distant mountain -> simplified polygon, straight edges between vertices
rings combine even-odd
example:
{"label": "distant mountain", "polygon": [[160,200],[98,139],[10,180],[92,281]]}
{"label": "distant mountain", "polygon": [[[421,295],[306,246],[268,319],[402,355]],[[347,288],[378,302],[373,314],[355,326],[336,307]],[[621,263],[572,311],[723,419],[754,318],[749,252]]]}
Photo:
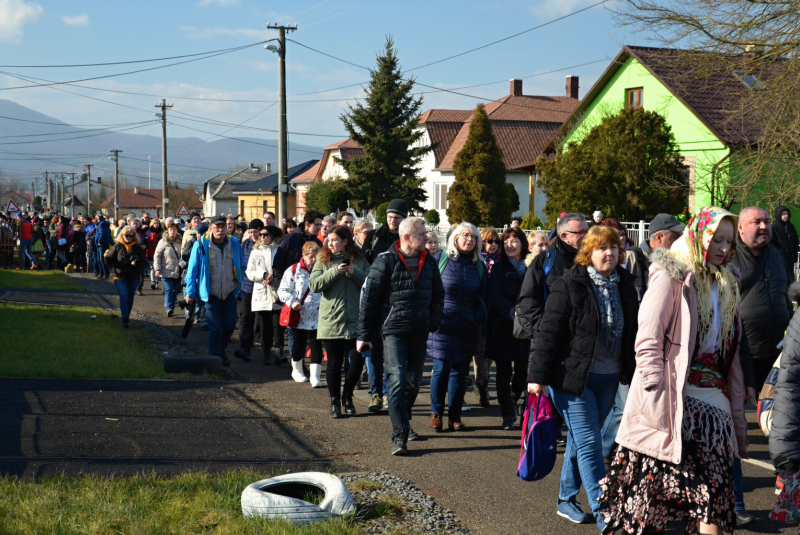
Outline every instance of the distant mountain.
{"label": "distant mountain", "polygon": [[[9,100],[0,99],[0,173],[15,181],[27,183],[45,170],[52,172],[79,172],[82,164],[91,163],[96,164],[92,176],[112,177],[113,163],[107,159],[109,149],[123,149],[120,160],[120,170],[132,184],[144,186],[147,182],[148,170],[148,155],[152,157],[151,175],[154,182],[161,179],[161,137],[91,128],[78,128]],[[236,130],[225,134],[251,143],[218,138],[208,142],[202,141],[212,136],[181,138],[168,136],[168,179],[199,185],[205,179],[251,163],[263,164],[270,163],[277,169],[277,139],[267,139],[246,137]],[[290,143],[289,165],[320,158],[323,152],[321,147]],[[213,131],[223,128],[197,123],[197,129]],[[108,124],[114,124],[113,118],[109,117]]]}

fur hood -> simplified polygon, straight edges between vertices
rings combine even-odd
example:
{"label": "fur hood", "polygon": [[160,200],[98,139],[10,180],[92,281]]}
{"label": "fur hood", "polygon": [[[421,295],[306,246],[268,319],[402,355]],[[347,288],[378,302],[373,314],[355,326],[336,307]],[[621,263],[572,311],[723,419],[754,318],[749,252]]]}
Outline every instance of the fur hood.
{"label": "fur hood", "polygon": [[535,258],[538,254],[538,253],[531,252],[526,256],[525,261],[526,268],[531,266],[532,263]]}
{"label": "fur hood", "polygon": [[686,279],[687,272],[689,271],[686,265],[673,253],[669,249],[663,248],[658,248],[653,251],[650,256],[650,260],[652,264],[656,264],[669,274],[675,280],[682,282]]}

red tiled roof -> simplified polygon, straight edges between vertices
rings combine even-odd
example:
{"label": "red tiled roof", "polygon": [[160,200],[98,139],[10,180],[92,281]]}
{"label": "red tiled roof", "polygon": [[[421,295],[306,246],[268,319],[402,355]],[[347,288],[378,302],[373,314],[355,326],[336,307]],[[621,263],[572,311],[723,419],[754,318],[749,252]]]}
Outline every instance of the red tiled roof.
{"label": "red tiled roof", "polygon": [[299,175],[289,181],[292,183],[300,183],[313,182],[319,169],[321,164],[321,159],[315,165]]}
{"label": "red tiled roof", "polygon": [[357,142],[349,138],[337,142],[329,145],[323,148],[325,149],[348,148],[360,148]]}
{"label": "red tiled roof", "polygon": [[485,110],[490,120],[532,121],[555,122],[562,123],[568,119],[579,105],[580,100],[565,96],[534,96],[524,95],[520,96],[508,95],[500,99],[489,103],[485,105]]}
{"label": "red tiled roof", "polygon": [[[464,123],[462,122],[428,122],[426,125],[431,142],[434,146],[435,167],[439,167],[441,162],[445,157],[450,147],[456,138]],[[473,112],[467,111],[471,114]]]}
{"label": "red tiled roof", "polygon": [[459,110],[437,109],[431,109],[419,116],[418,121],[419,124],[429,124],[433,122],[453,122],[462,123],[470,118],[472,114],[472,110]]}
{"label": "red tiled roof", "polygon": [[340,160],[348,161],[356,157],[363,156],[365,151],[360,147],[353,148],[340,148]]}
{"label": "red tiled roof", "polygon": [[[162,202],[162,189],[150,189],[138,188],[138,195],[134,189],[118,189],[120,209],[154,209],[161,206]],[[202,205],[199,196],[194,190],[191,190],[191,200],[187,205],[189,209],[201,209]],[[112,194],[102,203],[101,208],[113,209],[114,205],[114,195]],[[170,193],[176,190],[169,190]]]}

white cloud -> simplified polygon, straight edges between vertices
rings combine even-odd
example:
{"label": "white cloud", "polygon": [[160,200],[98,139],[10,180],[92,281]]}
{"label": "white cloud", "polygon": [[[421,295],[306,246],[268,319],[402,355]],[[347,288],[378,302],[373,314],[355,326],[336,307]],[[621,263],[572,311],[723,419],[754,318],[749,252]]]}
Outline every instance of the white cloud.
{"label": "white cloud", "polygon": [[88,14],[84,13],[84,14],[73,16],[62,16],[61,19],[64,24],[68,26],[89,26],[89,18]]}
{"label": "white cloud", "polygon": [[238,4],[240,0],[201,0],[196,4],[196,7],[204,7],[209,5],[214,4],[225,7]]}
{"label": "white cloud", "polygon": [[19,43],[22,35],[23,26],[28,23],[35,22],[40,18],[44,10],[40,5],[33,3],[26,3],[22,0],[0,0],[0,42],[6,41],[14,43]]}
{"label": "white cloud", "polygon": [[218,27],[210,28],[198,28],[191,26],[179,25],[178,30],[185,33],[191,38],[196,39],[209,39],[222,36],[242,38],[258,40],[265,40],[271,38],[276,37],[276,32],[269,30],[260,30],[244,28],[235,29]]}

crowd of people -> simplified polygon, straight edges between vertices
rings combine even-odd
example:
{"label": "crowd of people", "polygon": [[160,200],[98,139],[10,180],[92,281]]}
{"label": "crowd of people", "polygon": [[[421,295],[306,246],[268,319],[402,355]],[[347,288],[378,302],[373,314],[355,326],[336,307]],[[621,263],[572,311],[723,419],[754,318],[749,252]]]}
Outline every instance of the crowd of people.
{"label": "crowd of people", "polygon": [[[143,217],[107,222],[103,216],[44,219],[23,214],[14,226],[21,244],[21,269],[71,265],[103,279],[112,276],[118,291],[123,328],[128,326],[134,299],[149,276],[151,290],[163,286],[166,314],[172,317],[179,292],[185,296],[181,304],[208,330],[208,352],[229,365],[228,346],[236,328],[240,337],[232,356],[250,363],[256,342],[260,342],[264,365],[280,365],[291,358],[291,379],[321,389],[324,361],[331,419],[358,413],[353,394],[367,375],[370,397],[368,412],[389,411],[392,455],[404,455],[419,435],[410,427],[425,364],[431,363],[429,427],[436,432],[465,430],[466,390],[474,384],[481,406],[489,407],[492,367],[502,430],[517,429],[525,394],[549,398],[565,428],[564,459],[556,504],[556,514],[577,523],[595,521],[601,534],[621,529],[628,533],[662,532],[670,520],[688,520],[688,529],[711,534],[731,531],[756,520],[745,509],[741,460],[747,457],[745,402],[755,400],[777,358],[788,327],[769,443],[778,475],[775,492],[800,487],[800,421],[795,404],[800,398],[800,326],[787,290],[794,280],[799,241],[787,207],[779,206],[774,223],[766,210],[751,205],[734,214],[714,205],[700,209],[683,224],[668,214],[658,214],[649,224],[649,236],[638,244],[630,241],[628,227],[598,211],[589,222],[581,213],[562,213],[552,233],[520,230],[518,218],[503,230],[477,228],[467,221],[454,224],[441,242],[400,198],[389,202],[386,219],[378,228],[346,211],[332,216],[309,210],[297,224],[290,220],[278,227],[272,212],[251,221],[193,213],[188,221]],[[582,485],[590,499],[591,515],[585,513],[576,499]],[[783,519],[798,512],[784,499]]]}

